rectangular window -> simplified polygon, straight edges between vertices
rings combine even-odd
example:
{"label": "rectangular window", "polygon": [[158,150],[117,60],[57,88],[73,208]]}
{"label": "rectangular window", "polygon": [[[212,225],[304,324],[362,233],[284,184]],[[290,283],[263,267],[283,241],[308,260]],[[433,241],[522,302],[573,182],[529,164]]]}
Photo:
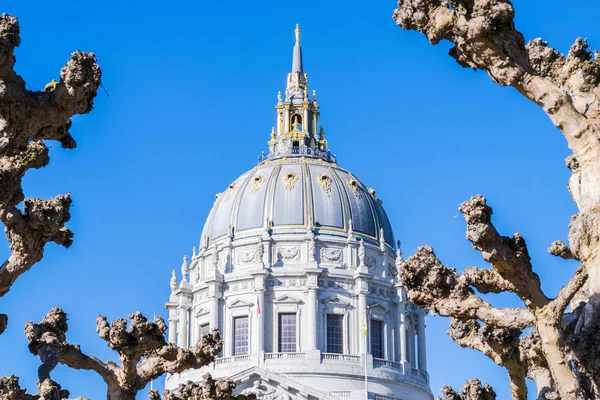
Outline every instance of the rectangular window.
{"label": "rectangular window", "polygon": [[210,330],[209,329],[209,324],[207,323],[199,326],[198,331],[198,341],[200,341],[204,335],[208,334]]}
{"label": "rectangular window", "polygon": [[374,358],[380,358],[380,359],[384,358],[383,343],[383,322],[381,321],[372,319],[371,322],[370,337],[371,335],[371,353]]}
{"label": "rectangular window", "polygon": [[278,346],[279,352],[296,352],[296,313],[287,313],[285,314],[278,314],[279,323],[278,328]]}
{"label": "rectangular window", "polygon": [[332,353],[343,354],[343,315],[333,314],[327,314],[327,352]]}
{"label": "rectangular window", "polygon": [[235,317],[233,321],[234,341],[234,350],[233,355],[241,355],[248,354],[248,345],[249,341],[248,332],[248,319],[247,315],[242,317]]}

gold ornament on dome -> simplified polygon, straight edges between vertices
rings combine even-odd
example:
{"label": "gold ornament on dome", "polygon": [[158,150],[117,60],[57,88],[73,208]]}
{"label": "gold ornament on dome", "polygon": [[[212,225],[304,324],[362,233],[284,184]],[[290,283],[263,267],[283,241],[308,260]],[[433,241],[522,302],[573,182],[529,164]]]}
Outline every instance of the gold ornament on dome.
{"label": "gold ornament on dome", "polygon": [[294,189],[295,185],[298,180],[298,175],[294,173],[288,173],[284,175],[283,179],[286,189],[286,190],[290,190]]}
{"label": "gold ornament on dome", "polygon": [[349,179],[348,178],[347,183],[352,190],[355,196],[360,199],[361,197],[360,189],[359,185],[357,181],[353,179]]}
{"label": "gold ornament on dome", "polygon": [[331,193],[331,189],[332,181],[330,177],[326,175],[322,174],[320,174],[317,178],[319,182],[325,193],[329,194]]}
{"label": "gold ornament on dome", "polygon": [[230,198],[236,187],[236,183],[232,183],[227,189],[225,195],[225,199],[227,200]]}
{"label": "gold ornament on dome", "polygon": [[263,184],[265,180],[265,177],[260,175],[258,176],[257,176],[253,179],[251,191],[252,194],[256,194],[259,190],[260,188]]}

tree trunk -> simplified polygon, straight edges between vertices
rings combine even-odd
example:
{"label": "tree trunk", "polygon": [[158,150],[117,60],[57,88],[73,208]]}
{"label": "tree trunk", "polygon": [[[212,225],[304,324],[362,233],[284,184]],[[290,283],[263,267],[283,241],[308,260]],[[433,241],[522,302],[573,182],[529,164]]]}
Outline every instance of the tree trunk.
{"label": "tree trunk", "polygon": [[574,373],[564,352],[559,345],[561,334],[554,321],[550,322],[544,319],[538,320],[537,329],[541,339],[542,348],[550,370],[554,379],[561,398],[571,400],[585,400],[579,381]]}

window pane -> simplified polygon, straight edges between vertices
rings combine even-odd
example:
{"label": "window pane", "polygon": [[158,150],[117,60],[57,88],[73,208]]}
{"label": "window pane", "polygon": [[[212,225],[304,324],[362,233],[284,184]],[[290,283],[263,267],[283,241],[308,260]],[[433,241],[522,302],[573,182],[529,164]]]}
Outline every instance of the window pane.
{"label": "window pane", "polygon": [[327,352],[332,353],[343,354],[343,315],[331,314],[327,314]]}
{"label": "window pane", "polygon": [[208,323],[199,326],[198,335],[198,343],[202,338],[203,336],[209,333],[209,325]]}
{"label": "window pane", "polygon": [[248,353],[248,316],[238,317],[234,318],[234,355],[243,355]]}
{"label": "window pane", "polygon": [[383,358],[383,322],[376,320],[371,320],[371,333],[370,331],[371,339],[371,353],[374,358]]}
{"label": "window pane", "polygon": [[279,314],[279,325],[278,344],[279,352],[296,352],[296,316],[295,312],[290,314]]}

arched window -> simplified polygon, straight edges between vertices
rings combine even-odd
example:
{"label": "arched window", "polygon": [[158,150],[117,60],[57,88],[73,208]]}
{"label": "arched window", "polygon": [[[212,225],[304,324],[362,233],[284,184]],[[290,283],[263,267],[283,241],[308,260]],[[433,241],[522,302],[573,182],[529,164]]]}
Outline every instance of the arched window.
{"label": "arched window", "polygon": [[298,114],[294,114],[292,115],[291,124],[291,130],[294,131],[301,131],[303,130],[302,121],[302,116]]}

